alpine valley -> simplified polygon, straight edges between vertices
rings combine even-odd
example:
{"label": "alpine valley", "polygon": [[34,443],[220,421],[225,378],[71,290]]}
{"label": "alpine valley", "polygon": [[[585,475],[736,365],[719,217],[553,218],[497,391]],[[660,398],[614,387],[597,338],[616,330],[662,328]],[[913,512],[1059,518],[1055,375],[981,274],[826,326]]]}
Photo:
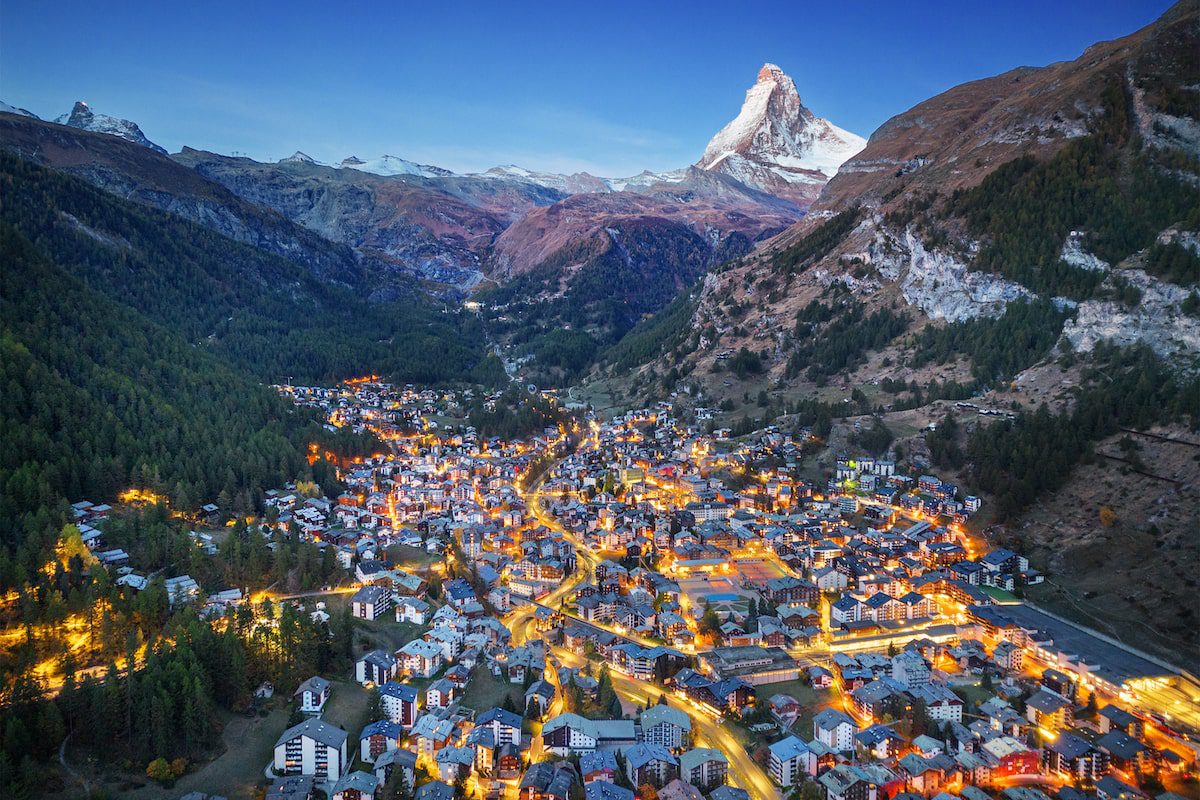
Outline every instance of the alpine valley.
{"label": "alpine valley", "polygon": [[[52,121],[0,102],[0,614],[12,619],[0,656],[20,649],[18,602],[61,603],[83,562],[54,571],[75,501],[115,504],[135,486],[194,519],[219,518],[212,549],[240,565],[220,578],[240,587],[258,559],[286,560],[281,538],[267,555],[238,538],[279,486],[301,497],[335,485],[355,507],[354,470],[374,454],[426,447],[410,481],[426,488],[464,440],[431,447],[440,425],[469,424],[480,465],[541,442],[545,458],[523,460],[489,515],[513,514],[509,500],[539,497],[542,473],[604,435],[673,453],[643,423],[667,417],[694,431],[690,453],[720,442],[715,475],[744,490],[783,472],[832,499],[865,459],[893,464],[897,475],[938,475],[980,511],[954,523],[991,548],[1029,556],[1028,584],[1009,587],[1020,599],[1185,670],[1200,660],[1200,208],[1200,2],[1182,0],[1146,28],[1091,46],[1073,60],[1010,71],[953,87],[894,116],[864,139],[805,107],[795,79],[768,62],[694,163],[625,177],[551,173],[509,164],[467,174],[389,154],[358,153],[324,164],[301,152],[271,163],[187,147],[170,154],[135,122],[106,115],[82,102]],[[296,549],[256,596],[299,598],[329,578],[321,555]],[[377,385],[401,395],[421,406],[404,430],[379,429],[385,394],[367,412],[346,398]],[[115,528],[164,567],[202,557],[154,538],[163,527]],[[162,668],[133,628],[109,631],[128,673]],[[616,484],[652,470],[629,458],[590,482],[591,496],[612,499]],[[733,448],[789,436],[800,444],[784,458],[735,459]],[[230,630],[194,635],[205,670],[234,636]],[[471,552],[465,544],[432,566],[419,546],[399,550],[444,577]],[[136,713],[118,698],[116,666],[100,688],[115,720]],[[733,494],[730,503],[753,511],[759,495]],[[852,550],[853,531],[819,529]],[[372,645],[389,650],[387,634],[371,627]],[[702,730],[715,748],[727,729]],[[480,483],[453,488],[479,499]],[[150,613],[130,602],[127,618]],[[678,477],[663,469],[659,490]]]}

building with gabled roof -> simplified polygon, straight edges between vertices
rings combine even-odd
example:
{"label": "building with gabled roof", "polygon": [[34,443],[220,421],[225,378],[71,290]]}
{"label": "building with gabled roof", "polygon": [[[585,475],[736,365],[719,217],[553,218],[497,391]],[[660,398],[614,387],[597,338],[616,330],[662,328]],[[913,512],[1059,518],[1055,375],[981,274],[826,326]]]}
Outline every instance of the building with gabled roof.
{"label": "building with gabled roof", "polygon": [[347,732],[318,719],[309,719],[286,730],[278,739],[274,748],[274,768],[282,774],[312,775],[320,779],[337,779],[344,773],[348,765]]}

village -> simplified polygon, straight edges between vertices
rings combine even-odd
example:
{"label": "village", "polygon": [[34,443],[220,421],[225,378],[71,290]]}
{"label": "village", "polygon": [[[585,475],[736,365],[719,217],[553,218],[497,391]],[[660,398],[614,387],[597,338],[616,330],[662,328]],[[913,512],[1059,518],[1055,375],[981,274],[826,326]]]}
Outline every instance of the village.
{"label": "village", "polygon": [[[214,627],[241,610],[270,626],[285,606],[319,620],[340,604],[376,636],[354,644],[352,675],[313,674],[294,686],[259,686],[256,696],[290,699],[291,723],[279,731],[258,788],[267,800],[467,797],[528,800],[730,800],[797,796],[810,800],[986,800],[1144,800],[1196,796],[1200,688],[1193,676],[1030,605],[1022,590],[1045,579],[1022,554],[991,545],[970,526],[983,501],[930,474],[904,474],[894,461],[846,453],[822,483],[799,477],[811,433],[767,428],[737,439],[675,418],[668,403],[602,420],[578,409],[521,439],[481,435],[462,414],[471,395],[383,384],[372,378],[331,387],[277,386],[298,405],[320,409],[330,428],[369,431],[388,451],[338,465],[345,492],[331,498],[293,484],[267,492],[265,514],[250,524],[268,540],[274,527],[291,529],[333,557],[343,578],[301,596],[227,588],[206,593],[190,575],[151,576],[104,538],[110,507],[78,502],[74,509],[83,542],[126,591],[139,592],[160,579],[172,604],[195,604]],[[354,730],[326,716],[338,693],[353,689],[369,699],[369,720]],[[218,525],[230,511],[209,503],[201,512]],[[196,532],[195,547],[216,548],[212,534]]]}

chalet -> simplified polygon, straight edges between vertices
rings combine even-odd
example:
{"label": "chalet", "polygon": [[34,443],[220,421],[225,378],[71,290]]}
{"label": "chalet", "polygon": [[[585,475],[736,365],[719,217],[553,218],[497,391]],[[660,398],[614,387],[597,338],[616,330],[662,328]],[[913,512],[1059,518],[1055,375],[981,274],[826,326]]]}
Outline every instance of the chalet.
{"label": "chalet", "polygon": [[596,781],[614,783],[618,767],[614,754],[609,751],[596,751],[591,753],[584,754],[580,759],[580,769],[582,781],[586,785]]}
{"label": "chalet", "polygon": [[440,716],[439,713],[427,713],[421,716],[412,730],[411,740],[416,743],[417,754],[432,759],[439,750],[451,745],[457,738],[460,719],[453,716]]}
{"label": "chalet", "polygon": [[679,756],[679,777],[693,786],[706,792],[725,783],[728,770],[728,760],[721,751],[710,748],[698,748],[688,751]]}
{"label": "chalet", "polygon": [[785,788],[797,785],[803,781],[805,775],[815,774],[815,759],[812,759],[809,747],[801,740],[794,736],[789,736],[769,746],[769,773],[776,783]]}
{"label": "chalet", "polygon": [[1100,707],[1097,718],[1101,733],[1106,734],[1114,730],[1119,730],[1135,738],[1141,737],[1144,733],[1144,726],[1140,718],[1117,706],[1111,704]]}
{"label": "chalet", "polygon": [[428,602],[417,597],[405,596],[400,596],[396,601],[394,608],[395,617],[396,621],[421,625],[426,625],[430,607]]}
{"label": "chalet", "polygon": [[1094,782],[1103,772],[1104,765],[1102,752],[1093,745],[1080,737],[1064,731],[1043,745],[1041,760],[1042,770],[1055,773],[1070,780],[1078,780],[1085,783]]}
{"label": "chalet", "polygon": [[1147,800],[1149,795],[1137,788],[1117,779],[1111,775],[1106,775],[1096,782],[1096,793],[1099,800]]}
{"label": "chalet", "polygon": [[518,787],[518,800],[569,800],[570,793],[578,778],[573,767],[567,762],[557,762],[543,761],[532,764],[522,777]]}
{"label": "chalet", "polygon": [[354,771],[348,773],[336,782],[331,789],[330,800],[374,800],[380,785],[377,776],[370,772]]}
{"label": "chalet", "polygon": [[633,720],[591,720],[572,713],[564,713],[546,721],[542,728],[543,748],[557,755],[566,756],[573,752],[581,754],[597,750],[616,750],[635,744],[637,739]]}
{"label": "chalet", "polygon": [[641,728],[641,741],[649,744],[660,745],[670,750],[677,750],[689,746],[692,728],[692,723],[688,714],[665,704],[657,704],[651,706],[641,713],[639,720]]}
{"label": "chalet", "polygon": [[822,774],[816,781],[824,792],[826,800],[878,800],[890,796],[887,787],[895,781],[896,777],[883,766],[875,764],[852,765],[840,763]]}
{"label": "chalet", "polygon": [[389,720],[407,729],[412,727],[416,722],[418,710],[418,696],[416,688],[407,685],[389,681],[379,686],[381,706],[384,713]]}
{"label": "chalet", "polygon": [[1026,699],[1026,718],[1037,727],[1052,732],[1064,729],[1070,725],[1073,718],[1071,702],[1065,698],[1046,689],[1041,689]]}
{"label": "chalet", "polygon": [[425,690],[425,707],[430,710],[449,707],[454,701],[458,694],[458,687],[446,678],[442,678],[433,682]]}
{"label": "chalet", "polygon": [[1011,736],[1001,736],[982,742],[979,751],[990,766],[990,774],[996,778],[1004,778],[1019,775],[1034,774],[1039,771],[1039,754]]}
{"label": "chalet", "polygon": [[841,752],[849,751],[854,749],[854,736],[858,731],[858,727],[853,718],[843,712],[830,708],[818,713],[813,719],[814,738],[835,750]]}
{"label": "chalet", "polygon": [[885,725],[873,725],[855,735],[856,751],[861,754],[870,756],[878,760],[886,760],[894,756],[904,743],[904,739],[889,727]]}
{"label": "chalet", "polygon": [[416,753],[398,746],[393,750],[383,751],[374,761],[374,770],[381,786],[386,783],[391,775],[392,770],[400,770],[404,771],[404,777],[408,778],[408,786],[414,786],[416,779]]}
{"label": "chalet", "polygon": [[453,784],[460,778],[469,774],[475,759],[475,753],[471,748],[450,746],[437,751],[435,758],[441,780]]}
{"label": "chalet", "polygon": [[522,741],[522,718],[513,712],[497,707],[488,710],[477,716],[474,722],[475,729],[491,728],[497,745],[512,744],[520,745]]}
{"label": "chalet", "polygon": [[319,676],[314,676],[305,681],[298,687],[293,696],[299,698],[299,710],[303,713],[313,715],[319,715],[331,693],[331,685],[329,681]]}
{"label": "chalet", "polygon": [[910,688],[909,693],[914,699],[924,701],[929,718],[941,722],[950,721],[962,723],[964,703],[959,696],[943,684],[934,684],[930,683]]}
{"label": "chalet", "polygon": [[633,786],[648,784],[660,788],[679,776],[679,760],[665,748],[659,745],[639,743],[622,752],[626,762],[626,773]]}
{"label": "chalet", "polygon": [[400,660],[404,670],[416,677],[423,678],[432,677],[441,667],[443,663],[443,650],[441,646],[427,641],[418,639],[409,642],[395,653]]}
{"label": "chalet", "polygon": [[554,685],[545,680],[540,679],[533,682],[525,692],[525,708],[539,718],[548,711],[556,695],[556,691]]}

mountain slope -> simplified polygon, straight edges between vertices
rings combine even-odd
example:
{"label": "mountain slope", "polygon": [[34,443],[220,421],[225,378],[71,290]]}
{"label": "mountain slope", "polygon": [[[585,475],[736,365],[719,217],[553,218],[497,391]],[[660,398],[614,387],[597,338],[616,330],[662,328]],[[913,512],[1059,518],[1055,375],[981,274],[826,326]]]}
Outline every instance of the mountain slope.
{"label": "mountain slope", "polygon": [[840,165],[860,151],[866,143],[862,138],[813,115],[801,102],[793,80],[774,64],[765,64],[759,72],[755,85],[749,89],[739,115],[713,137],[696,166],[702,169],[720,172],[758,189],[806,206],[816,198],[822,186],[836,174]]}
{"label": "mountain slope", "polygon": [[[864,452],[867,431],[883,431],[883,449],[907,471],[933,469],[984,500],[983,535],[1036,556],[1053,589],[1036,595],[1049,608],[1090,625],[1093,604],[1123,623],[1112,635],[1177,662],[1197,649],[1188,624],[1158,626],[1157,619],[1188,619],[1195,592],[1180,581],[1200,560],[1195,536],[1196,503],[1191,481],[1200,380],[1200,79],[1200,5],[1186,1],[1131,36],[1093,46],[1074,61],[1017,70],[954,88],[891,119],[833,176],[805,218],[746,257],[706,276],[687,303],[668,307],[628,336],[638,347],[617,348],[584,396],[608,393],[638,405],[666,398],[717,413],[712,424],[745,432],[767,423],[813,430],[825,443],[817,464],[829,470],[840,455]],[[1140,441],[1165,433],[1181,444],[1169,459],[1137,468]],[[1147,561],[1135,571],[1111,557],[1115,547]],[[1121,521],[1111,529],[1098,522],[1103,506]]]}
{"label": "mountain slope", "polygon": [[215,356],[188,344],[172,331],[86,287],[85,283],[54,262],[9,222],[0,222],[0,247],[7,261],[0,275],[0,372],[5,402],[0,410],[0,426],[5,444],[0,459],[0,550],[17,554],[3,568],[38,569],[58,536],[57,510],[82,497],[108,501],[132,482],[162,489],[188,506],[213,499],[220,492],[256,492],[295,478],[305,469],[305,447],[322,430],[315,418],[290,411],[273,391],[248,379]]}
{"label": "mountain slope", "polygon": [[269,164],[187,149],[174,156],[177,162],[220,184],[247,201],[271,209],[327,239],[350,246],[365,257],[421,278],[461,289],[471,289],[480,279],[484,259],[495,238],[513,221],[532,208],[562,199],[559,192],[525,181],[411,174],[378,175],[356,168],[334,168],[295,158]]}
{"label": "mountain slope", "polygon": [[0,219],[15,226],[54,262],[114,302],[127,305],[186,340],[223,357],[263,382],[274,382],[290,376],[306,381],[333,380],[370,372],[400,380],[433,382],[466,378],[484,359],[482,335],[472,316],[446,313],[437,302],[418,292],[397,303],[372,303],[353,290],[325,282],[288,260],[226,238],[185,219],[116,198],[78,179],[0,154],[0,177],[7,185]]}
{"label": "mountain slope", "polygon": [[405,291],[404,283],[378,265],[358,257],[348,246],[335,244],[269,210],[245,201],[220,185],[152,150],[122,139],[29,118],[0,113],[0,149],[41,165],[68,172],[112,194],[189,219],[220,234],[287,259],[305,268],[320,280],[391,298]]}

